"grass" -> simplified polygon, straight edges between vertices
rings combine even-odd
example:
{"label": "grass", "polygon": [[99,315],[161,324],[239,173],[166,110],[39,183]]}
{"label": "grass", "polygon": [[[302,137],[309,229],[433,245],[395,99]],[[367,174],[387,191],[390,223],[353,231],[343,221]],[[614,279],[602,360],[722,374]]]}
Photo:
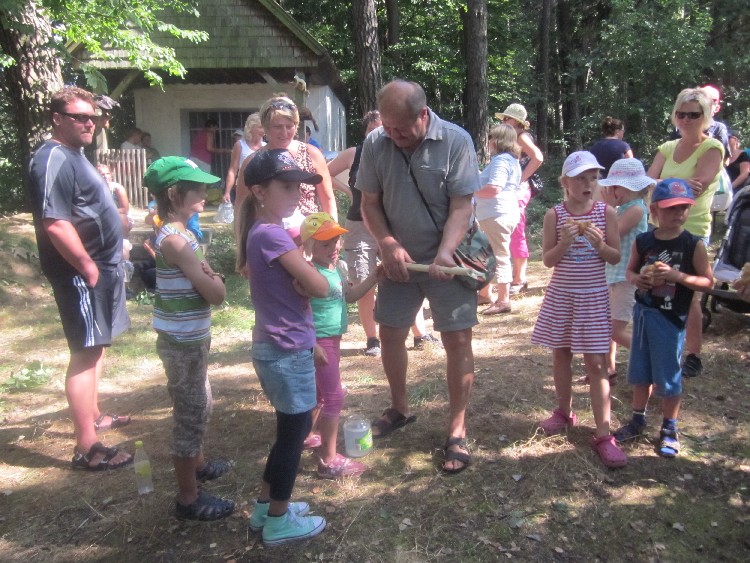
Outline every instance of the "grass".
{"label": "grass", "polygon": [[[660,422],[658,400],[649,407],[649,436],[627,448],[631,463],[621,471],[605,470],[587,445],[593,424],[586,386],[574,384],[574,405],[582,424],[563,437],[541,437],[534,426],[554,405],[550,353],[528,343],[549,274],[535,259],[530,268],[532,292],[513,301],[514,314],[480,320],[473,340],[477,374],[467,419],[474,464],[457,477],[440,473],[447,404],[444,351],[431,347],[421,352],[409,349],[409,400],[418,420],[380,442],[364,460],[369,469],[360,479],[335,482],[316,479],[314,457],[304,454],[294,494],[328,519],[328,530],[311,542],[269,550],[245,527],[275,428],[273,412],[262,392],[247,353],[253,322],[246,279],[229,275],[227,303],[214,309],[210,375],[214,398],[214,410],[205,444],[207,454],[235,460],[233,473],[206,486],[211,492],[233,498],[239,506],[232,519],[206,524],[176,521],[171,515],[175,484],[168,444],[172,427],[170,403],[161,364],[155,353],[150,306],[128,303],[134,327],[108,350],[99,393],[104,411],[133,415],[132,425],[102,435],[104,444],[120,444],[131,452],[133,440],[142,439],[153,464],[155,493],[139,499],[130,470],[94,475],[69,470],[73,442],[63,390],[67,351],[51,297],[34,268],[0,248],[0,267],[15,274],[17,283],[0,310],[1,374],[11,374],[39,359],[57,374],[40,387],[2,396],[0,405],[0,560],[71,561],[336,561],[349,562],[498,561],[746,561],[750,515],[750,319],[728,312],[717,313],[705,337],[705,376],[687,382],[681,427],[684,450],[676,460],[658,458],[651,441]],[[388,390],[380,360],[363,356],[364,335],[352,310],[349,332],[342,342],[342,376],[348,390],[343,418],[355,412],[371,418],[388,406]],[[630,390],[622,381],[613,389],[613,421],[618,425],[629,417]],[[226,249],[212,248],[208,256],[213,266],[230,264]],[[577,361],[574,378],[584,375]],[[538,253],[539,239],[532,239],[532,248]]]}

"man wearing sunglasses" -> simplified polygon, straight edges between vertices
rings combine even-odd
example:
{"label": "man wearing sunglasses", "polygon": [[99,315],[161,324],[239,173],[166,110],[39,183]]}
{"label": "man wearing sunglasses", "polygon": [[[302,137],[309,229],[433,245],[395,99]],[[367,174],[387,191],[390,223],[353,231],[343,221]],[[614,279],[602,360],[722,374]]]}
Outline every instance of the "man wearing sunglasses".
{"label": "man wearing sunglasses", "polygon": [[92,93],[73,87],[57,91],[51,98],[49,112],[53,136],[34,150],[28,170],[27,181],[42,269],[52,287],[70,352],[65,388],[74,426],[76,442],[72,463],[73,469],[96,470],[120,468],[132,462],[132,456],[126,452],[103,446],[95,433],[129,424],[130,417],[100,413],[97,396],[98,379],[102,371],[105,347],[109,346],[113,338],[130,327],[124,303],[123,281],[118,267],[122,251],[122,227],[118,211],[103,178],[83,155],[82,149],[92,143],[98,117]]}

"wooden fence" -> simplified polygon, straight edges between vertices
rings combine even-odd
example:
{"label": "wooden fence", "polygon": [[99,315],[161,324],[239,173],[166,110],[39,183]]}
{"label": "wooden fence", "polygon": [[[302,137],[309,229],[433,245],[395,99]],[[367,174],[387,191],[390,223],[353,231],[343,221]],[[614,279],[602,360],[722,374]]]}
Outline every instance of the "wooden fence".
{"label": "wooden fence", "polygon": [[148,166],[145,149],[115,149],[103,150],[96,150],[96,164],[102,163],[109,166],[113,181],[123,185],[128,195],[130,205],[144,209],[148,206],[149,199],[148,191],[142,184],[143,177]]}

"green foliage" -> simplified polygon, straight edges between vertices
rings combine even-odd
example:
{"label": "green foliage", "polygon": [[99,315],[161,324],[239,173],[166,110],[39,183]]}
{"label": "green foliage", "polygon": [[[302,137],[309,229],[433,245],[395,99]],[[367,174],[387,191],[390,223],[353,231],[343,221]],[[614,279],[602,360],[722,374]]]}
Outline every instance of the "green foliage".
{"label": "green foliage", "polygon": [[210,264],[214,271],[222,273],[227,276],[235,271],[235,265],[236,255],[235,250],[236,246],[232,229],[227,229],[215,230],[211,243],[208,258]]}
{"label": "green foliage", "polygon": [[154,294],[146,290],[143,290],[135,296],[134,301],[140,306],[151,306],[155,303],[155,298]]}
{"label": "green foliage", "polygon": [[34,360],[15,374],[12,374],[4,384],[0,384],[0,392],[7,393],[25,391],[38,387],[44,384],[54,375],[54,371],[50,368],[44,368],[42,361]]}
{"label": "green foliage", "polygon": [[[55,28],[66,45],[80,43],[95,60],[127,60],[153,84],[162,84],[162,79],[156,68],[174,76],[184,76],[186,70],[176,58],[173,48],[161,46],[153,41],[152,35],[156,33],[166,34],[196,43],[208,40],[206,32],[192,30],[184,30],[158,19],[164,10],[164,3],[158,0],[48,0],[46,4],[52,19],[59,22]],[[95,86],[107,88],[98,70],[88,63],[78,61],[90,87],[96,90]],[[199,17],[195,2],[191,0],[171,0],[168,4],[169,10],[176,13],[187,13]]]}
{"label": "green foliage", "polygon": [[[22,173],[20,148],[14,135],[0,135],[0,175],[3,179],[3,185],[0,191],[0,217],[23,208],[25,200],[22,182]],[[12,112],[9,100],[4,89],[0,89],[0,131],[11,131],[15,128],[11,118]]]}

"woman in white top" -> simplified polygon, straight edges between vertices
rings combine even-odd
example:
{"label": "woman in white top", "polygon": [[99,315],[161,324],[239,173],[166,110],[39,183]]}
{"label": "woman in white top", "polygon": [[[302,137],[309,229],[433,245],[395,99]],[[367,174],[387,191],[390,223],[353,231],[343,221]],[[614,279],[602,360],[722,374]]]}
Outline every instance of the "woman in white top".
{"label": "woman in white top", "polygon": [[[226,178],[225,186],[224,201],[231,202],[231,193],[235,186],[239,170],[245,159],[266,144],[263,141],[264,132],[259,113],[255,112],[247,117],[244,127],[244,137],[238,140],[233,146],[231,156],[230,163]],[[237,205],[239,210],[240,201]]]}
{"label": "woman in white top", "polygon": [[519,162],[520,148],[514,128],[509,125],[499,124],[492,127],[489,133],[489,147],[491,158],[489,165],[480,173],[480,183],[482,187],[476,194],[476,216],[482,229],[488,236],[497,261],[497,269],[492,283],[497,289],[497,299],[492,303],[491,285],[479,291],[479,302],[491,305],[481,313],[485,316],[511,312],[509,292],[513,275],[510,254],[510,244],[511,236],[520,219],[520,211],[518,203],[518,193],[522,173]]}

